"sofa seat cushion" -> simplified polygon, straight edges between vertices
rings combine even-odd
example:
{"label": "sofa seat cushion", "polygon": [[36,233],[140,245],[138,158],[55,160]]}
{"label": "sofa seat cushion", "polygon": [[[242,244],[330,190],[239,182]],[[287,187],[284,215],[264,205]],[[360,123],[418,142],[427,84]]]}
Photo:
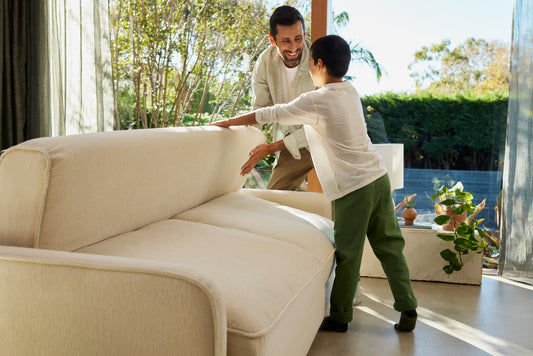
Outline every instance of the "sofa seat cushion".
{"label": "sofa seat cushion", "polygon": [[289,242],[243,231],[176,219],[171,219],[149,225],[133,232],[123,234],[81,249],[76,252],[127,257],[171,262],[194,269],[210,277],[220,289],[226,306],[228,328],[249,335],[260,335],[270,330],[283,312],[312,279],[319,278],[320,284],[324,285],[330,270],[332,258],[321,265],[318,260],[307,251],[299,246]]}
{"label": "sofa seat cushion", "polygon": [[334,249],[333,244],[333,221],[319,215],[292,208],[251,196],[242,192],[229,193],[175,216],[174,219],[178,219],[214,225],[226,228],[234,228],[252,233],[266,236],[293,244],[303,249],[315,257],[318,263],[323,263],[331,254]]}

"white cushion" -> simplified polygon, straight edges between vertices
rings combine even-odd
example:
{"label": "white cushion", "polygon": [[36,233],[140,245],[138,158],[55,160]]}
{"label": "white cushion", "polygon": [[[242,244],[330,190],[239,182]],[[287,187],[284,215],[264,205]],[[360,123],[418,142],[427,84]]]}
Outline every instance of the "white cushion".
{"label": "white cushion", "polygon": [[242,192],[234,192],[222,196],[195,208],[186,211],[173,218],[214,225],[227,228],[235,228],[253,233],[267,236],[292,243],[309,252],[321,263],[326,259],[334,248],[332,244],[333,238],[333,221],[319,215],[281,205],[250,196]]}

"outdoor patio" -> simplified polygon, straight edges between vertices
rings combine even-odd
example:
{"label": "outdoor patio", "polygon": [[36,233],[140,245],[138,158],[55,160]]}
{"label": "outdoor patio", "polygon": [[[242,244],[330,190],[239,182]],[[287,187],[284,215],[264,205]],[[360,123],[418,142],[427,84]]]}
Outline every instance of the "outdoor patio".
{"label": "outdoor patio", "polygon": [[413,287],[419,302],[417,326],[413,333],[399,333],[394,330],[393,325],[400,315],[392,308],[393,300],[386,280],[378,278],[361,278],[362,302],[355,308],[354,319],[349,325],[349,331],[345,334],[318,332],[308,356],[348,355],[462,355],[533,355],[533,339],[531,338],[533,286],[516,282],[488,274],[483,274],[482,286],[477,286],[429,282],[413,282]]}

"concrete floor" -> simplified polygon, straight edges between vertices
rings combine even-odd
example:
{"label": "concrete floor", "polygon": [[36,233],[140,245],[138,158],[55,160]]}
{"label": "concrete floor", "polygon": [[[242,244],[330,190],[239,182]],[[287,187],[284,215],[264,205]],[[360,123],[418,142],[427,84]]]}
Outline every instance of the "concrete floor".
{"label": "concrete floor", "polygon": [[308,356],[327,356],[362,355],[366,356],[413,355],[427,356],[440,355],[507,355],[512,356],[533,355],[533,286],[519,283],[495,276],[483,275],[482,286],[475,286],[427,282],[413,282],[413,288],[419,304],[417,326],[413,333],[400,333],[394,330],[393,325],[399,319],[399,313],[392,309],[393,299],[386,280],[377,278],[362,278],[360,283],[362,290],[362,302],[354,309],[354,319],[349,325],[348,333],[318,332]]}

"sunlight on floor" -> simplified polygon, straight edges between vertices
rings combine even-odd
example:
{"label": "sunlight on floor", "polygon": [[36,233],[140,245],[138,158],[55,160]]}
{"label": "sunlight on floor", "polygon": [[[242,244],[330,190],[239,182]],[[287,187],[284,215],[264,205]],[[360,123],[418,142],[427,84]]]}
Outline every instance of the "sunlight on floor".
{"label": "sunlight on floor", "polygon": [[362,306],[357,306],[356,308],[370,315],[388,323],[392,325],[396,324],[394,323],[396,322],[388,318],[382,314],[370,308]]}
{"label": "sunlight on floor", "polygon": [[[482,331],[422,307],[417,308],[419,316],[418,322],[421,322],[433,328],[449,335],[491,354],[496,356],[515,355],[531,355],[531,351],[513,343],[488,334]],[[367,298],[392,309],[392,300],[383,299],[363,289],[363,292]],[[381,314],[367,307],[359,306],[358,309],[373,316],[394,325],[395,322]]]}
{"label": "sunlight on floor", "polygon": [[497,276],[495,276],[485,275],[486,278],[488,278],[496,280],[500,282],[511,284],[511,285],[526,289],[533,291],[533,285],[529,285],[524,283],[517,282],[509,279]]}

